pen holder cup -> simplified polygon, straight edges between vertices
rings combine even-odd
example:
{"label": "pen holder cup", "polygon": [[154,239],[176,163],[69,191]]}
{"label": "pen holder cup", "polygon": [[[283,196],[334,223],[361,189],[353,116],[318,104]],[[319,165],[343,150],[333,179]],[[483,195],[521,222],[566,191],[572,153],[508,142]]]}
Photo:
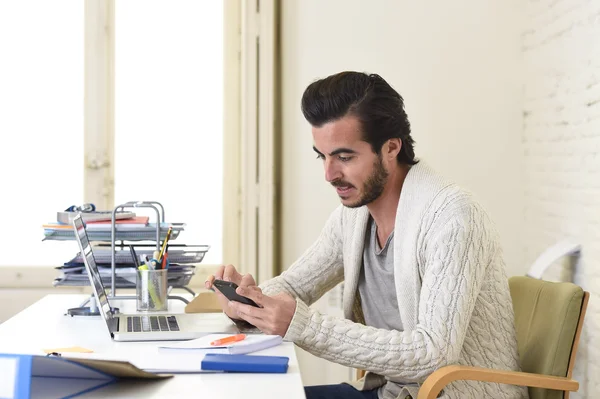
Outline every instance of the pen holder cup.
{"label": "pen holder cup", "polygon": [[166,311],[168,308],[168,283],[167,274],[168,270],[164,269],[159,270],[137,270],[136,283],[136,299],[137,311],[145,311],[149,312],[156,311]]}

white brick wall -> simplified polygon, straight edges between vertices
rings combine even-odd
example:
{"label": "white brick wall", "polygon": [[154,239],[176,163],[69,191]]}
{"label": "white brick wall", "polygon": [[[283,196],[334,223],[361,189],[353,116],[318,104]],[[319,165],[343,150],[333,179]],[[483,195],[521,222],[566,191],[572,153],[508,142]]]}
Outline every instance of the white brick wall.
{"label": "white brick wall", "polygon": [[[523,142],[526,180],[525,185],[525,259],[530,264],[540,252],[560,239],[567,238],[578,241],[583,247],[582,261],[573,275],[574,281],[592,293],[574,375],[581,383],[580,391],[572,398],[600,398],[600,0],[529,0],[527,4],[524,35],[525,93]],[[566,262],[553,267],[545,278],[554,280],[571,278]]]}

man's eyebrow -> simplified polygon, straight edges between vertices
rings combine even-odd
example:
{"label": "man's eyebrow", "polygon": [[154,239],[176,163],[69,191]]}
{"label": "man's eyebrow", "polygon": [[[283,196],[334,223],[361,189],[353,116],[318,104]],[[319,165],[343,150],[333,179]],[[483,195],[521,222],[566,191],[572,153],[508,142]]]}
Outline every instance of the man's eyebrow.
{"label": "man's eyebrow", "polygon": [[[330,156],[334,156],[338,154],[345,153],[349,154],[353,154],[357,153],[356,151],[348,148],[338,148],[329,154]],[[314,146],[313,145],[313,149],[317,154],[322,155],[324,155]]]}
{"label": "man's eyebrow", "polygon": [[339,148],[328,154],[331,156],[333,156],[341,153],[354,154],[357,152],[353,150],[348,148]]}

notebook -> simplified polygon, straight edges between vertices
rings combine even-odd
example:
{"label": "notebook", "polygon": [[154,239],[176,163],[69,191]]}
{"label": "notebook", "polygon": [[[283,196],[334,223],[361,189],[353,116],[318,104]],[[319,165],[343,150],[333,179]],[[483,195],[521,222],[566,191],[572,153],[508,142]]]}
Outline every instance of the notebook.
{"label": "notebook", "polygon": [[267,373],[286,373],[288,368],[289,357],[273,356],[241,355],[207,353],[204,357],[201,363],[201,370],[208,370],[234,372]]}
{"label": "notebook", "polygon": [[210,353],[233,354],[244,354],[266,349],[270,347],[276,346],[282,343],[282,337],[278,335],[264,335],[260,334],[251,335],[247,335],[244,340],[220,346],[212,346],[210,342],[230,336],[227,334],[211,334],[200,338],[188,341],[180,342],[170,342],[159,346],[159,351],[168,351],[174,353]]}

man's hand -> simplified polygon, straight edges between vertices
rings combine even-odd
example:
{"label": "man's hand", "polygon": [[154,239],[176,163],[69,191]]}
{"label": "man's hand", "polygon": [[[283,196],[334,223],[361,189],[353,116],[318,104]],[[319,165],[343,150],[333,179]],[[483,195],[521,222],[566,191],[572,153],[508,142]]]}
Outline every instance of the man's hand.
{"label": "man's hand", "polygon": [[241,287],[257,286],[254,279],[250,274],[242,275],[238,272],[233,265],[221,265],[213,275],[208,276],[205,282],[205,287],[208,289],[213,289],[217,296],[217,298],[221,307],[227,316],[233,319],[239,319],[235,311],[229,307],[229,301],[213,284],[214,280],[217,279],[234,282]]}
{"label": "man's hand", "polygon": [[236,314],[236,318],[245,320],[258,328],[264,333],[285,336],[295,312],[296,306],[296,300],[284,292],[271,297],[264,295],[259,287],[255,286],[240,286],[235,292],[252,300],[262,307],[259,308],[233,301],[229,301],[229,307]]}
{"label": "man's hand", "polygon": [[248,285],[256,285],[256,283],[251,275],[244,276],[239,273],[233,265],[229,264],[230,265],[223,265],[218,268],[214,275],[208,276],[205,282],[206,288],[210,289],[212,286],[212,282],[217,279],[234,282],[239,286]]}

